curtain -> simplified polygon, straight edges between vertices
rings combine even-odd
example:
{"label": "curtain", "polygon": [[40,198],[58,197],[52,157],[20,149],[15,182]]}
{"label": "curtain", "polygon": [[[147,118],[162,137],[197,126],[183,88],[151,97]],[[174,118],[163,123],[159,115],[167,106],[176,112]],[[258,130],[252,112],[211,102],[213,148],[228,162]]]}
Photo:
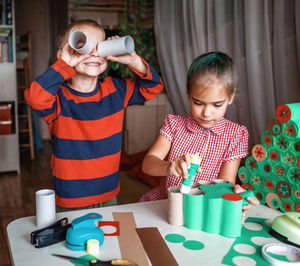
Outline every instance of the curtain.
{"label": "curtain", "polygon": [[189,66],[195,57],[203,53],[217,50],[227,53],[234,61],[238,74],[237,97],[226,113],[226,118],[246,126],[250,134],[250,144],[260,143],[260,136],[267,128],[268,121],[275,116],[276,107],[282,104],[300,102],[300,0],[167,0],[161,1],[155,0],[155,29],[158,57],[168,97],[176,114],[184,114],[190,112],[189,104],[186,93],[186,74]]}

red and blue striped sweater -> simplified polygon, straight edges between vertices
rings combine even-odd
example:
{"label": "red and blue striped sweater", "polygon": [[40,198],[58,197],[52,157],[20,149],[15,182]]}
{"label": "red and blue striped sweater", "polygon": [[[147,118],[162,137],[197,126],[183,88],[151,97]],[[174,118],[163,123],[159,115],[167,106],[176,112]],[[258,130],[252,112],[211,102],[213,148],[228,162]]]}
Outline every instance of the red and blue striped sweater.
{"label": "red and blue striped sweater", "polygon": [[53,152],[51,160],[51,165],[57,205],[70,208],[82,207],[107,201],[115,198],[120,189],[119,180],[119,165],[120,161],[124,110],[127,106],[142,103],[157,96],[163,88],[162,80],[153,68],[143,60],[147,67],[147,72],[145,76],[132,70],[136,75],[136,79],[120,79],[109,77],[98,80],[96,88],[92,92],[84,93],[76,91],[69,87],[66,81],[76,75],[75,70],[62,60],[58,60],[33,82],[25,92],[26,101],[37,114],[48,123],[50,135],[54,142]]}

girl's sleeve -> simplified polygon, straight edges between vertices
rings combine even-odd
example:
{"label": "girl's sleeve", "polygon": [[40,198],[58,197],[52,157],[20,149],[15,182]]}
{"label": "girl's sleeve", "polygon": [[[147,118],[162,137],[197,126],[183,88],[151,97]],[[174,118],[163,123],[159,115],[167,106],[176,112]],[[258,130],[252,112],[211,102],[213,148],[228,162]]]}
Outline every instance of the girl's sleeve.
{"label": "girl's sleeve", "polygon": [[60,111],[60,105],[57,94],[61,84],[66,80],[76,75],[76,73],[74,69],[62,60],[60,59],[50,67],[31,84],[30,88],[25,90],[25,99],[28,105],[34,110],[36,114],[48,123],[52,121],[59,115]]}
{"label": "girl's sleeve", "polygon": [[247,157],[248,153],[248,148],[249,134],[247,129],[243,126],[239,126],[239,127],[234,137],[231,141],[224,159],[225,162],[227,162]]}
{"label": "girl's sleeve", "polygon": [[172,143],[173,142],[176,131],[176,130],[178,123],[178,118],[177,116],[172,114],[168,114],[165,119],[164,125],[163,126],[160,130],[160,134],[167,138],[168,141]]}
{"label": "girl's sleeve", "polygon": [[156,71],[142,58],[143,63],[147,66],[147,70],[146,74],[141,73],[131,68],[130,68],[136,76],[136,79],[125,79],[123,80],[112,78],[115,87],[119,93],[123,101],[125,107],[136,104],[142,103],[153,98],[159,94],[163,89],[163,83],[160,77]]}

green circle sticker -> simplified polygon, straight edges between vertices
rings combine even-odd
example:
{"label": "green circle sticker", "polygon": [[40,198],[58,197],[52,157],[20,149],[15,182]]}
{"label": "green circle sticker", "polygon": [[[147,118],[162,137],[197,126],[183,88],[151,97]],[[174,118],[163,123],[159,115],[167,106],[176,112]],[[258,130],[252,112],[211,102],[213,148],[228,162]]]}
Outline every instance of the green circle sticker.
{"label": "green circle sticker", "polygon": [[204,248],[204,244],[201,242],[194,240],[187,240],[189,241],[185,241],[183,244],[184,247],[191,250],[200,250]]}
{"label": "green circle sticker", "polygon": [[185,237],[181,235],[177,234],[169,234],[165,236],[165,240],[167,240],[169,242],[176,243],[180,243],[185,241]]}

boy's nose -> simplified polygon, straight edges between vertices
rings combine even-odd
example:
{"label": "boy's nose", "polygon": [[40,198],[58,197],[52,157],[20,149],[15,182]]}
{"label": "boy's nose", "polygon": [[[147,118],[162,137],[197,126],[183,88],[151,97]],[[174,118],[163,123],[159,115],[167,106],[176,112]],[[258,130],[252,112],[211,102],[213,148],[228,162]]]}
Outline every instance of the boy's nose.
{"label": "boy's nose", "polygon": [[99,56],[99,53],[97,47],[96,45],[95,48],[94,46],[90,54],[90,55],[95,56]]}

